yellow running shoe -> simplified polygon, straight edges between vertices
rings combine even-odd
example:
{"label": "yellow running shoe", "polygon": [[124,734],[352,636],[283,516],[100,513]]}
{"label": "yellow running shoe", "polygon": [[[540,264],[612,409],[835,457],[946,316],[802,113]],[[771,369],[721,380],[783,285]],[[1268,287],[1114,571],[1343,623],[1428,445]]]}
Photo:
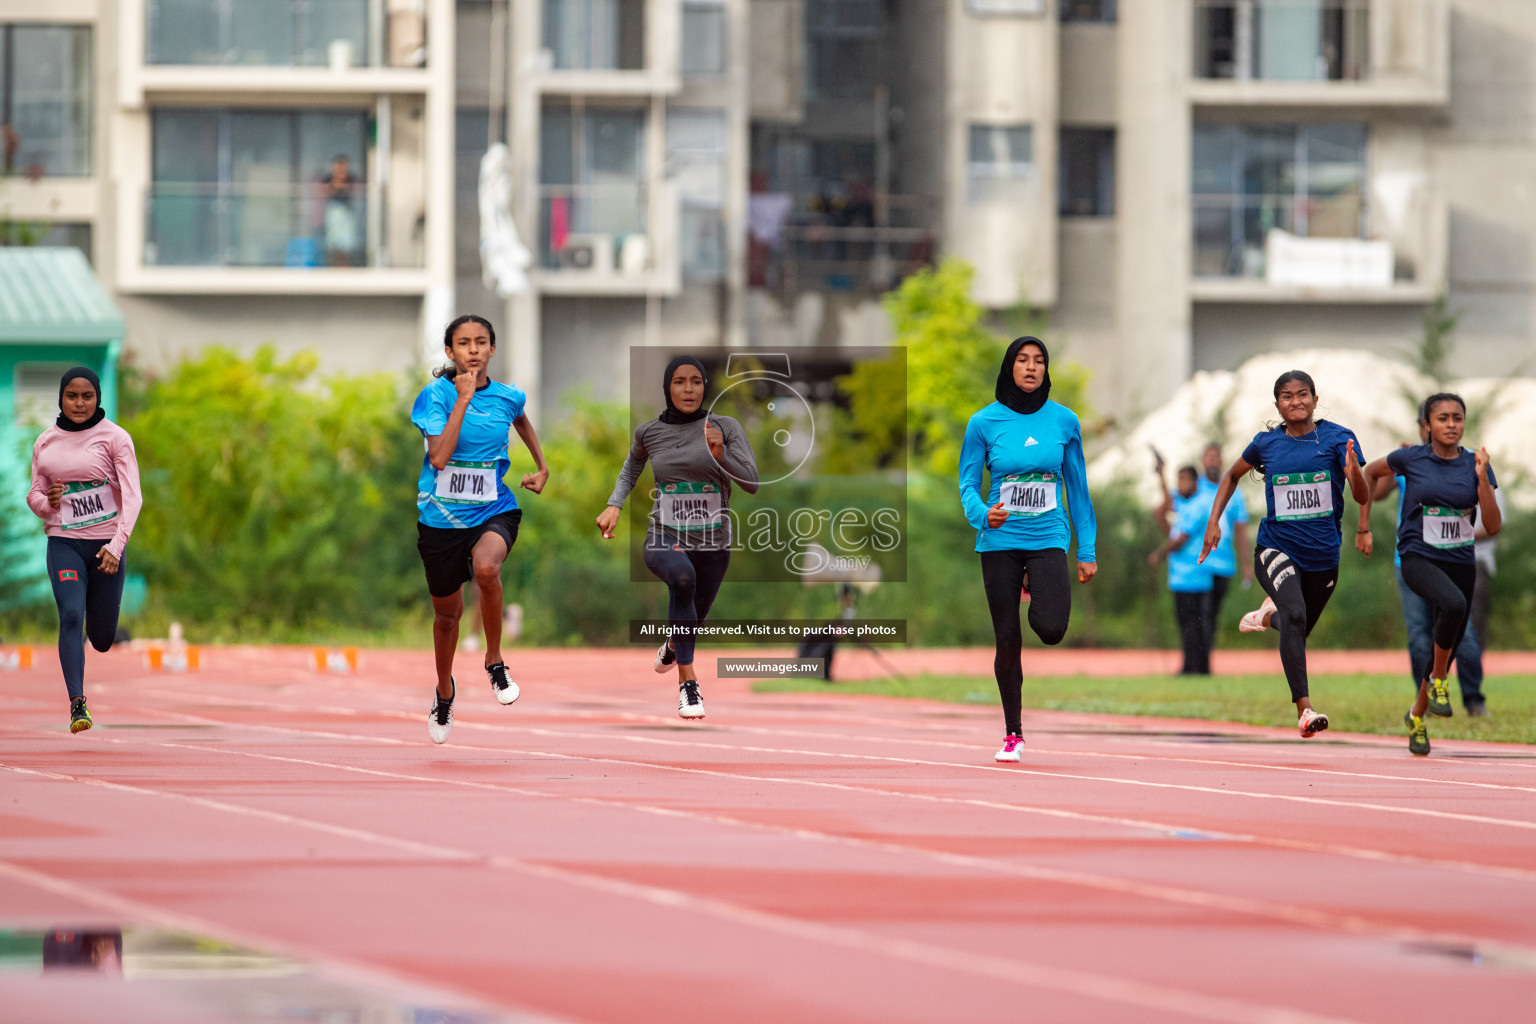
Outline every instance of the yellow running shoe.
{"label": "yellow running shoe", "polygon": [[1411,710],[1404,715],[1404,721],[1409,733],[1409,747],[1410,753],[1416,756],[1427,756],[1430,752],[1430,744],[1425,724],[1422,716],[1412,716]]}
{"label": "yellow running shoe", "polygon": [[93,723],[84,696],[71,700],[71,710],[70,729],[73,734],[92,728]]}
{"label": "yellow running shoe", "polygon": [[1454,712],[1450,701],[1448,687],[1445,680],[1431,677],[1428,682],[1428,713],[1440,717],[1452,717]]}

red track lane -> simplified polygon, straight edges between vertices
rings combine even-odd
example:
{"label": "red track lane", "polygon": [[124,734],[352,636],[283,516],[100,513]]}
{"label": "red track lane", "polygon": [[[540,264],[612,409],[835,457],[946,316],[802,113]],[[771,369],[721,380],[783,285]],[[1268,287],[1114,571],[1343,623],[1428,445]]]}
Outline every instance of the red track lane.
{"label": "red track lane", "polygon": [[[1305,744],[1287,732],[1217,724],[1035,712],[1022,765],[995,765],[996,710],[838,695],[751,695],[745,683],[716,681],[705,657],[706,722],[679,722],[672,683],[651,673],[646,651],[530,651],[511,659],[525,696],[511,708],[496,705],[473,656],[461,658],[454,735],[442,748],[426,739],[426,652],[365,652],[362,676],[318,676],[301,649],[228,648],[208,652],[200,675],[148,674],[132,651],[91,657],[89,693],[99,728],[71,737],[55,666],[0,676],[0,928],[108,921],[202,932],[517,1015],[574,1021],[892,1022],[997,1020],[1134,1021],[1515,1020],[1536,1006],[1536,748],[1435,741],[1435,757],[1410,759],[1403,740],[1335,734]],[[102,985],[59,986],[0,974],[0,1002],[35,1020],[101,1019]],[[129,984],[118,1019],[181,1019],[170,995]],[[1045,671],[1101,671],[1093,653],[1052,651]]]}

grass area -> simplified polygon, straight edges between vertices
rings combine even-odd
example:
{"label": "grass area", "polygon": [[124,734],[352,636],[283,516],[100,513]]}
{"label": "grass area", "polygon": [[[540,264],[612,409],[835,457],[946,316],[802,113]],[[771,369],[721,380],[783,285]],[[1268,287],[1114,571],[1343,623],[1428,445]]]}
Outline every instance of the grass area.
{"label": "grass area", "polygon": [[[1283,679],[1268,675],[1183,678],[1152,676],[1108,678],[1084,677],[1024,678],[1023,708],[1126,715],[1199,719],[1292,728],[1296,718]],[[1318,710],[1328,713],[1332,729],[1395,736],[1405,735],[1401,719],[1414,694],[1403,675],[1314,675],[1310,689]],[[1490,676],[1483,680],[1490,716],[1474,719],[1464,714],[1454,680],[1450,683],[1457,715],[1450,719],[1429,719],[1429,734],[1433,738],[1536,743],[1536,676]],[[927,699],[970,704],[999,705],[995,682],[990,677],[925,675],[904,679],[871,680],[830,684],[815,680],[771,680],[753,686],[756,692],[829,691]]]}

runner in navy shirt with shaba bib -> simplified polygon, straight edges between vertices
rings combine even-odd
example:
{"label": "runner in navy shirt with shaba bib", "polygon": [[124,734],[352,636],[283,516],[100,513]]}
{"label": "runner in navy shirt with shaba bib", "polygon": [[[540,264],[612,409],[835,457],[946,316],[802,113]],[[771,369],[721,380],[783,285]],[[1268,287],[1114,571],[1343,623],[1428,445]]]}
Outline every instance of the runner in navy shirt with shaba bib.
{"label": "runner in navy shirt with shaba bib", "polygon": [[[1328,421],[1314,420],[1318,396],[1312,378],[1302,371],[1289,371],[1276,381],[1274,392],[1282,424],[1257,435],[1221,481],[1207,526],[1202,561],[1221,540],[1221,517],[1243,474],[1258,469],[1265,478],[1267,515],[1258,528],[1254,570],[1267,596],[1260,608],[1244,616],[1239,629],[1256,633],[1276,624],[1280,632],[1280,654],[1303,739],[1328,728],[1328,717],[1312,709],[1308,686],[1305,643],[1334,590],[1338,576],[1345,481],[1357,503],[1365,505],[1370,497],[1359,462],[1359,443],[1352,431]],[[1368,554],[1369,532],[1356,545]]]}
{"label": "runner in navy shirt with shaba bib", "polygon": [[[1424,713],[1449,718],[1453,713],[1446,682],[1451,657],[1466,630],[1476,578],[1473,542],[1478,519],[1491,537],[1503,525],[1494,492],[1498,485],[1485,448],[1474,453],[1459,446],[1465,429],[1465,404],[1457,394],[1439,393],[1425,400],[1421,420],[1429,426],[1429,443],[1399,449],[1365,467],[1369,482],[1394,475],[1402,478],[1401,512],[1397,540],[1403,582],[1430,607],[1433,619],[1434,655],[1430,674],[1420,681],[1419,694],[1405,717],[1411,754],[1423,756],[1430,752]],[[1368,539],[1368,507],[1361,511],[1360,528]]]}

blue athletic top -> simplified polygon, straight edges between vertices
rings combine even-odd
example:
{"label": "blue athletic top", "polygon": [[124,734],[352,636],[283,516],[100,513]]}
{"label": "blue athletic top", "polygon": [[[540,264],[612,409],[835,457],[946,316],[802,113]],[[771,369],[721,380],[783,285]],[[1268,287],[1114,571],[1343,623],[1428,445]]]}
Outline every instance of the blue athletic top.
{"label": "blue athletic top", "polygon": [[[1430,444],[1396,449],[1387,456],[1388,467],[1397,474],[1400,490],[1399,524],[1396,547],[1399,563],[1402,556],[1413,555],[1444,562],[1471,565],[1474,561],[1474,530],[1478,515],[1476,455],[1463,447],[1455,458],[1445,459],[1435,455]],[[1497,488],[1496,478],[1490,465],[1488,472],[1489,486]]]}
{"label": "blue athletic top", "polygon": [[[464,415],[457,443],[449,463],[440,473],[432,467],[429,456],[424,456],[417,497],[420,523],[436,528],[466,528],[477,526],[493,516],[518,507],[513,491],[501,480],[510,467],[508,446],[511,423],[523,413],[527,396],[521,389],[493,380],[475,392]],[[450,378],[437,378],[423,389],[414,402],[411,419],[425,437],[442,435],[457,399],[457,388]]]}
{"label": "blue athletic top", "polygon": [[[1221,541],[1206,558],[1204,567],[1212,576],[1230,578],[1237,573],[1238,565],[1234,542],[1235,525],[1249,523],[1249,514],[1242,494],[1235,491],[1221,517]],[[1198,483],[1197,499],[1202,495],[1207,496],[1206,512],[1208,516],[1219,486],[1201,474]],[[1175,493],[1174,500],[1176,509],[1181,500]],[[1199,531],[1203,546],[1204,525]]]}
{"label": "blue athletic top", "polygon": [[1203,566],[1199,561],[1205,529],[1213,503],[1214,489],[1208,492],[1199,490],[1189,500],[1174,494],[1173,520],[1170,525],[1170,537],[1182,534],[1188,538],[1180,547],[1170,550],[1167,557],[1169,590],[1178,593],[1203,593],[1211,590],[1213,577],[1220,574],[1212,571],[1209,557]]}
{"label": "blue athletic top", "polygon": [[[997,402],[991,403],[970,417],[962,447],[959,466],[959,490],[966,518],[978,531],[975,551],[1067,549],[1074,529],[1077,537],[1079,562],[1096,562],[1096,519],[1088,492],[1079,418],[1070,409],[1049,400],[1035,413],[1023,415]],[[987,511],[1001,499],[1005,490],[1009,517],[999,528],[987,528]],[[983,502],[980,492],[983,467],[990,473],[989,497]]]}
{"label": "blue athletic top", "polygon": [[1257,530],[1258,546],[1283,551],[1304,571],[1325,571],[1338,565],[1342,533],[1345,453],[1348,441],[1354,441],[1357,460],[1363,465],[1365,456],[1353,431],[1325,420],[1317,422],[1315,430],[1301,437],[1290,437],[1281,425],[1256,435],[1241,457],[1264,474],[1267,514]]}

